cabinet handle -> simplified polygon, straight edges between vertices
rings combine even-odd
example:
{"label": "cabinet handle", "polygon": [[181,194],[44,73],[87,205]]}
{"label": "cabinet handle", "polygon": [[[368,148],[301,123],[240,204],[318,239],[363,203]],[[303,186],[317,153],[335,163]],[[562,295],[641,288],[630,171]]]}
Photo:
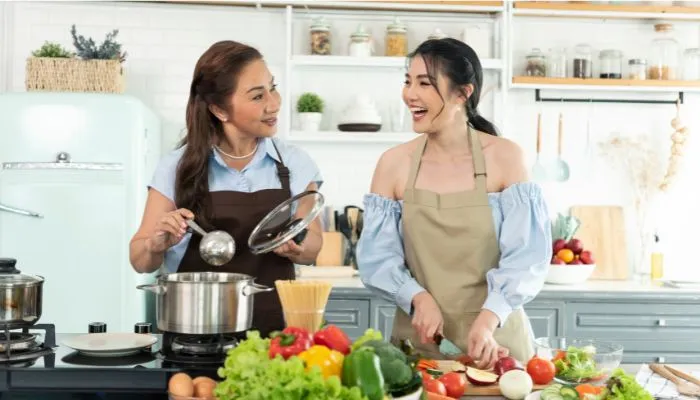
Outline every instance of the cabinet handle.
{"label": "cabinet handle", "polygon": [[123,164],[119,163],[93,163],[71,162],[69,153],[63,152],[58,153],[54,162],[6,162],[2,164],[2,169],[9,170],[29,170],[46,169],[79,170],[110,170],[114,171],[119,170],[123,170]]}
{"label": "cabinet handle", "polygon": [[664,319],[659,319],[657,322],[658,326],[662,327],[665,326],[666,326],[666,320]]}
{"label": "cabinet handle", "polygon": [[656,362],[659,363],[665,363],[665,357],[661,356],[662,357],[656,357]]}
{"label": "cabinet handle", "polygon": [[28,216],[38,218],[43,218],[43,215],[40,214],[35,212],[16,208],[0,204],[0,211],[3,211],[16,214]]}

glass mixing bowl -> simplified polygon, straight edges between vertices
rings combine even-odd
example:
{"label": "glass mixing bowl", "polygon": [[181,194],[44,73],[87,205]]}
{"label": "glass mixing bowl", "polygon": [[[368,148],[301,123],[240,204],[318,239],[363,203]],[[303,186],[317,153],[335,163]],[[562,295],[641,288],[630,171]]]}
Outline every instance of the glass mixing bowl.
{"label": "glass mixing bowl", "polygon": [[535,339],[535,356],[553,361],[556,368],[555,381],[564,384],[572,384],[589,383],[593,384],[605,382],[614,369],[618,368],[621,362],[623,354],[623,346],[615,343],[590,339],[557,337],[545,337]]}

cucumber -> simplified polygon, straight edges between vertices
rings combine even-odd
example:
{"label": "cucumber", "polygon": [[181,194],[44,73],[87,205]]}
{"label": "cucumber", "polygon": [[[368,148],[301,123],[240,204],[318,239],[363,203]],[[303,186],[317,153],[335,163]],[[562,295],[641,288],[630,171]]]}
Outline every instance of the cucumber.
{"label": "cucumber", "polygon": [[578,392],[574,389],[570,387],[562,387],[560,391],[560,395],[566,399],[564,400],[575,400],[579,398]]}

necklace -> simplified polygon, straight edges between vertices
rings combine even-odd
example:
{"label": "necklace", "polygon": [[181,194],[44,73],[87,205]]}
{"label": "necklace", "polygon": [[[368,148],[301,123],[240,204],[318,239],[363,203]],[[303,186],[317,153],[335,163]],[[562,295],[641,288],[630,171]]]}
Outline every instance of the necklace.
{"label": "necklace", "polygon": [[255,151],[256,153],[258,147],[258,143],[256,143],[255,147],[252,151],[252,152],[246,155],[241,156],[237,156],[229,154],[223,151],[218,145],[214,145],[215,148],[223,155],[228,157],[232,159],[243,159],[248,158],[255,154]]}

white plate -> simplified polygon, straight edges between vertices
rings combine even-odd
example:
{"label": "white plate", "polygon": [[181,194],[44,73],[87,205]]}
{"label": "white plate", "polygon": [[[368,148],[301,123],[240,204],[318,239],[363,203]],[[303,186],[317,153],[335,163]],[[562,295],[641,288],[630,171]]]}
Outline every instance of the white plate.
{"label": "white plate", "polygon": [[67,338],[61,343],[85,355],[100,357],[119,357],[138,353],[144,348],[152,345],[157,342],[157,337],[147,334],[125,333],[95,333]]}

